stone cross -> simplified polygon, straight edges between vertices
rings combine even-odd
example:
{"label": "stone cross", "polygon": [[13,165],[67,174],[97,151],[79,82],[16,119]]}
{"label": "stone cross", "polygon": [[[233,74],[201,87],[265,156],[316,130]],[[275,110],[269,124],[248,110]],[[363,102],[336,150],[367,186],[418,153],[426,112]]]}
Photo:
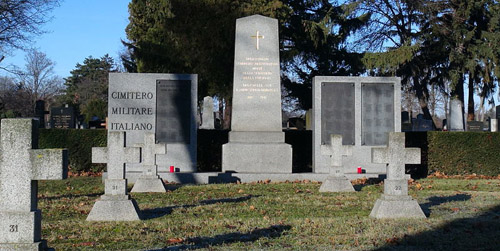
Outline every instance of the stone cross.
{"label": "stone cross", "polygon": [[1,119],[1,136],[0,149],[1,153],[0,166],[0,250],[37,250],[45,248],[46,243],[41,238],[41,212],[37,207],[37,180],[58,180],[67,178],[67,151],[62,149],[38,149],[38,122],[31,119]]}
{"label": "stone cross", "polygon": [[320,192],[348,192],[355,191],[352,185],[349,180],[345,175],[343,165],[343,156],[348,156],[352,154],[352,146],[346,145],[342,145],[342,135],[330,134],[330,145],[323,145],[321,150],[323,155],[329,155],[331,160],[330,174],[320,188]]}
{"label": "stone cross", "polygon": [[141,176],[137,179],[131,192],[166,192],[162,181],[157,174],[157,166],[156,159],[157,155],[162,155],[166,154],[166,143],[156,143],[155,133],[149,132],[144,133],[144,143],[133,145],[136,147],[140,147],[142,152],[142,158],[141,165],[142,163],[143,172]]}
{"label": "stone cross", "polygon": [[377,163],[383,163],[387,165],[387,177],[384,181],[384,193],[380,199],[378,199],[369,217],[380,218],[425,218],[425,215],[417,202],[408,195],[408,183],[405,172],[405,164],[420,164],[420,155],[421,153],[419,148],[405,148],[405,133],[397,132],[391,132],[389,135],[388,146],[384,148],[372,148],[372,162]]}
{"label": "stone cross", "polygon": [[135,201],[131,200],[127,192],[127,181],[125,178],[125,163],[139,163],[141,155],[140,147],[125,147],[125,132],[115,131],[110,131],[108,134],[108,147],[92,147],[92,163],[107,163],[107,177],[105,181],[105,194],[101,196],[101,199],[96,202],[88,216],[86,221],[122,221],[139,220],[138,211]]}

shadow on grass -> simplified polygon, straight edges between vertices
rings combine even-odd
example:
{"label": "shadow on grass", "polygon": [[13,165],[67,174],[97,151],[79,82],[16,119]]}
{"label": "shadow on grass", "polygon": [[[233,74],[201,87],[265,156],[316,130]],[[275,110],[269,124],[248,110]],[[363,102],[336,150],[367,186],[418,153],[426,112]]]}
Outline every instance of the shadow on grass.
{"label": "shadow on grass", "polygon": [[66,194],[53,196],[49,196],[45,197],[46,196],[41,196],[37,199],[42,200],[48,200],[48,201],[61,199],[64,198],[70,198],[89,197],[97,197],[103,194],[104,193],[93,193],[89,194]]}
{"label": "shadow on grass", "polygon": [[431,207],[439,205],[445,203],[457,201],[463,201],[470,200],[471,196],[472,195],[466,194],[455,194],[457,195],[447,196],[436,196],[430,197],[428,198],[429,202],[420,205],[424,213],[427,217],[429,217],[432,210]]}
{"label": "shadow on grass", "polygon": [[456,250],[499,250],[500,246],[500,215],[500,205],[496,205],[484,213],[476,217],[459,219],[455,220],[430,231],[423,232],[412,236],[405,236],[404,238],[396,240],[391,240],[392,244],[388,244],[376,250]]}
{"label": "shadow on grass", "polygon": [[178,250],[191,249],[208,248],[212,246],[216,246],[226,244],[238,242],[252,242],[257,240],[261,238],[277,238],[283,235],[284,232],[291,229],[291,225],[274,225],[268,228],[256,229],[250,232],[243,233],[237,232],[218,235],[211,237],[199,237],[187,238],[182,242],[186,244],[176,246],[165,247],[161,249],[151,250],[153,251],[168,250]]}
{"label": "shadow on grass", "polygon": [[357,191],[361,191],[364,187],[381,183],[384,180],[379,177],[380,178],[371,178],[367,179],[364,183],[360,184],[354,184],[353,186],[356,192]]}
{"label": "shadow on grass", "polygon": [[181,208],[188,208],[206,205],[221,203],[233,203],[245,201],[252,199],[250,198],[259,197],[252,195],[247,196],[232,198],[223,198],[219,199],[201,200],[198,204],[194,204],[175,206],[141,210],[141,219],[144,220],[152,219],[162,217],[166,215],[171,213],[174,209]]}

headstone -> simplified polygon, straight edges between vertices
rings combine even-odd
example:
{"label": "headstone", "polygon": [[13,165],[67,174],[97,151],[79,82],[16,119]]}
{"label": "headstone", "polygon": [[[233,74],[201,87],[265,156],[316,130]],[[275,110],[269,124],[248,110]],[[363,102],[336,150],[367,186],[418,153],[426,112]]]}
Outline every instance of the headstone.
{"label": "headstone", "polygon": [[464,131],[464,121],[463,108],[462,103],[459,101],[461,100],[453,99],[450,102],[450,108],[448,131]]}
{"label": "headstone", "polygon": [[368,173],[385,173],[385,165],[371,163],[370,155],[372,148],[386,145],[388,132],[401,132],[401,105],[400,78],[386,77],[349,77],[327,76],[318,76],[313,79],[313,153],[313,173],[329,173],[330,165],[330,158],[322,154],[324,148],[330,146],[330,134],[338,134],[342,136],[342,145],[352,145],[352,155],[344,157],[343,163],[346,173],[355,172],[360,167]]}
{"label": "headstone", "polygon": [[31,119],[1,119],[1,137],[0,148],[1,152],[0,175],[0,250],[43,250],[47,247],[45,241],[41,239],[41,212],[37,207],[37,190],[38,180],[56,180],[65,179],[67,175],[67,151],[59,149],[38,149],[38,122]]}
{"label": "headstone", "polygon": [[127,194],[127,180],[124,176],[125,171],[124,169],[125,163],[139,163],[141,153],[139,147],[125,147],[125,132],[112,131],[108,133],[108,140],[107,147],[92,147],[92,163],[107,163],[107,176],[105,180],[105,194],[100,197],[95,203],[86,220],[89,221],[128,221],[139,220],[138,209],[136,202]]}
{"label": "headstone", "polygon": [[406,111],[402,111],[404,112],[401,112],[401,120],[402,124],[401,125],[401,130],[404,132],[409,132],[413,130],[412,125],[409,114],[410,113]]}
{"label": "headstone", "polygon": [[499,130],[498,131],[499,126],[498,123],[498,119],[491,119],[490,122],[490,128],[491,132],[498,132]]}
{"label": "headstone", "polygon": [[292,173],[292,149],[290,145],[284,143],[284,135],[282,131],[281,94],[279,55],[278,20],[258,15],[248,17],[237,19],[236,24],[234,69],[232,116],[231,125],[231,132],[229,132],[229,142],[223,146],[222,170],[249,173]]}
{"label": "headstone", "polygon": [[484,122],[478,121],[467,121],[467,131],[474,132],[483,132],[484,130]]}
{"label": "headstone", "polygon": [[[181,172],[193,172],[197,170],[196,159],[197,129],[198,125],[196,121],[197,107],[197,75],[177,74],[131,73],[110,73],[109,78],[108,132],[119,131],[126,131],[126,146],[132,146],[143,143],[145,132],[152,132],[156,134],[156,141],[167,144],[170,150],[164,155],[159,155],[157,159],[158,173],[168,173],[171,165]],[[140,164],[126,163],[126,177],[133,174],[142,173],[142,168]]]}
{"label": "headstone", "polygon": [[422,116],[417,116],[417,118],[416,119],[412,119],[412,131],[420,132],[427,131],[432,131],[433,129],[433,122],[432,120],[428,120],[423,118],[423,114],[418,114]]}
{"label": "headstone", "polygon": [[213,108],[214,106],[212,97],[208,96],[206,96],[203,101],[202,118],[202,123],[200,127],[200,129],[214,129],[214,115]]}
{"label": "headstone", "polygon": [[65,106],[67,107],[56,107],[52,108],[50,113],[51,121],[51,128],[66,129],[75,128],[76,122],[76,118],[75,113],[73,107]]}
{"label": "headstone", "polygon": [[372,162],[387,164],[387,177],[384,181],[384,194],[376,202],[370,214],[370,217],[377,218],[426,218],[426,217],[417,201],[412,199],[408,194],[408,181],[405,172],[405,164],[420,164],[421,156],[421,152],[419,148],[405,148],[405,133],[390,133],[388,139],[388,146],[385,148],[376,148],[372,149]]}
{"label": "headstone", "polygon": [[342,145],[342,135],[333,135],[332,133],[329,147],[323,147],[324,152],[321,154],[325,155],[330,156],[331,161],[330,174],[320,187],[319,192],[353,192],[355,191],[350,181],[345,174],[343,163],[343,156],[347,156],[352,154],[352,146],[348,145]]}
{"label": "headstone", "polygon": [[142,192],[166,192],[163,182],[157,173],[157,167],[156,160],[158,156],[166,154],[166,145],[163,143],[156,143],[155,134],[151,132],[146,132],[144,135],[144,143],[134,145],[141,148],[141,164],[143,169],[143,173],[136,181],[131,191],[139,193]]}

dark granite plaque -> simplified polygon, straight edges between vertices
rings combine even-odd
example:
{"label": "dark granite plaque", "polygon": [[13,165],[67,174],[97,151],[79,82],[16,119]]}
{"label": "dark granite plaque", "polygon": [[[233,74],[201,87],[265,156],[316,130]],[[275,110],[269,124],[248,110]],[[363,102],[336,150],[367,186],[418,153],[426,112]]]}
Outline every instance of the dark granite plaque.
{"label": "dark granite plaque", "polygon": [[159,142],[166,143],[181,143],[190,144],[190,136],[191,116],[194,116],[191,113],[191,81],[187,80],[158,80],[156,88],[157,99],[156,108],[156,138]]}
{"label": "dark granite plaque", "polygon": [[76,119],[73,107],[57,107],[51,109],[50,118],[51,116],[51,128],[65,129],[74,128],[75,128]]}
{"label": "dark granite plaque", "polygon": [[361,123],[362,130],[361,137],[361,144],[370,146],[381,145],[386,145],[388,138],[388,132],[394,132],[394,84],[374,83],[362,83],[361,112]]}
{"label": "dark granite plaque", "polygon": [[496,119],[499,119],[500,121],[500,106],[496,106]]}
{"label": "dark granite plaque", "polygon": [[354,83],[328,83],[326,82],[321,84],[321,144],[330,144],[330,134],[339,134],[343,136],[342,141],[343,145],[354,145],[355,141],[355,92]]}
{"label": "dark granite plaque", "polygon": [[480,121],[468,121],[467,124],[467,131],[474,132],[483,132],[484,130],[484,123]]}

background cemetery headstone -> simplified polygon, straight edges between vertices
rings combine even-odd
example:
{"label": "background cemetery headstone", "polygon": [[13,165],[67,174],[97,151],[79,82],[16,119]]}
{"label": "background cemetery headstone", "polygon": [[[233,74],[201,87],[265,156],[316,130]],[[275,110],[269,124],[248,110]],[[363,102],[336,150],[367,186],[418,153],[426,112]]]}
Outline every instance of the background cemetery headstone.
{"label": "background cemetery headstone", "polygon": [[158,156],[166,154],[166,143],[156,143],[155,134],[151,132],[146,132],[144,135],[144,143],[139,144],[135,144],[135,147],[141,147],[141,164],[143,172],[136,181],[131,191],[132,192],[166,192],[163,182],[157,173],[157,165],[156,160]]}
{"label": "background cemetery headstone", "polygon": [[421,153],[420,148],[405,148],[405,133],[398,133],[394,132],[389,134],[388,139],[388,146],[384,148],[373,148],[371,155],[373,162],[387,164],[387,177],[384,181],[384,194],[376,202],[370,214],[370,217],[377,218],[426,218],[417,201],[412,199],[408,194],[408,180],[405,171],[405,164],[420,164],[421,160]]}
{"label": "background cemetery headstone", "polygon": [[[197,108],[197,75],[178,74],[128,73],[110,73],[109,77],[108,132],[119,131],[126,131],[126,146],[143,143],[145,131],[155,133],[157,142],[168,144],[169,149],[166,155],[158,156],[157,162],[159,175],[170,172],[171,165],[181,172],[196,172],[196,158],[197,124],[196,120]],[[126,164],[126,177],[135,180],[142,172],[141,166],[137,164]]]}
{"label": "background cemetery headstone", "polygon": [[39,122],[39,128],[46,128],[46,120],[45,118],[46,114],[49,114],[49,112],[45,110],[45,101],[43,100],[37,100],[35,104],[35,117],[38,118]]}
{"label": "background cemetery headstone", "polygon": [[462,103],[458,100],[453,98],[450,102],[450,108],[448,124],[448,131],[464,131],[464,119],[463,108]]}
{"label": "background cemetery headstone", "polygon": [[330,137],[330,145],[322,148],[323,152],[321,153],[324,155],[330,156],[331,162],[330,173],[328,177],[322,184],[319,190],[321,192],[353,192],[355,191],[350,181],[345,175],[343,165],[343,157],[347,156],[352,154],[352,145],[342,145],[342,135],[333,135],[333,133]]}
{"label": "background cemetery headstone", "polygon": [[282,130],[281,95],[279,53],[278,20],[258,15],[248,17],[237,19],[236,24],[234,68],[233,95],[231,129],[229,136],[229,143],[223,145],[223,151],[222,170],[249,173],[292,173],[292,149],[290,145],[284,143],[284,134]]}
{"label": "background cemetery headstone", "polygon": [[385,173],[385,165],[372,163],[370,158],[371,148],[385,145],[387,141],[387,133],[392,132],[401,132],[401,106],[400,79],[391,77],[352,77],[318,76],[313,79],[313,169],[314,173],[329,173],[330,163],[329,157],[321,154],[324,147],[330,144],[330,134],[337,134],[342,135],[342,145],[353,145],[352,155],[344,158],[343,165],[346,173],[354,173],[359,166],[368,173]]}
{"label": "background cemetery headstone", "polygon": [[136,147],[125,147],[125,141],[126,137],[125,132],[112,131],[108,133],[108,138],[107,147],[92,147],[92,163],[107,163],[107,176],[105,180],[105,194],[100,197],[95,203],[87,218],[87,221],[128,221],[139,220],[138,209],[136,202],[130,198],[127,192],[127,180],[124,176],[124,171],[125,163],[139,163],[141,155],[140,148]]}
{"label": "background cemetery headstone", "polygon": [[412,119],[412,131],[420,132],[425,131],[430,131],[434,130],[433,125],[433,121],[431,120],[424,119],[424,115],[419,113],[415,119]]}
{"label": "background cemetery headstone", "polygon": [[467,131],[474,132],[483,132],[484,128],[484,122],[480,121],[467,121]]}
{"label": "background cemetery headstone", "polygon": [[2,155],[0,167],[0,250],[43,250],[46,244],[41,238],[41,212],[37,207],[37,192],[38,180],[54,180],[65,179],[67,175],[67,151],[60,149],[36,149],[38,145],[38,122],[31,119],[1,119],[1,137],[0,148]]}
{"label": "background cemetery headstone", "polygon": [[51,128],[65,129],[74,128],[75,128],[76,122],[76,117],[75,113],[74,108],[67,105],[64,107],[57,107],[51,108],[50,116],[51,118]]}
{"label": "background cemetery headstone", "polygon": [[203,98],[202,117],[202,123],[200,127],[200,129],[214,129],[214,117],[213,106],[214,106],[212,97],[208,96],[207,96]]}
{"label": "background cemetery headstone", "polygon": [[500,131],[498,129],[499,126],[498,123],[498,119],[490,119],[490,131],[492,132],[496,132]]}

